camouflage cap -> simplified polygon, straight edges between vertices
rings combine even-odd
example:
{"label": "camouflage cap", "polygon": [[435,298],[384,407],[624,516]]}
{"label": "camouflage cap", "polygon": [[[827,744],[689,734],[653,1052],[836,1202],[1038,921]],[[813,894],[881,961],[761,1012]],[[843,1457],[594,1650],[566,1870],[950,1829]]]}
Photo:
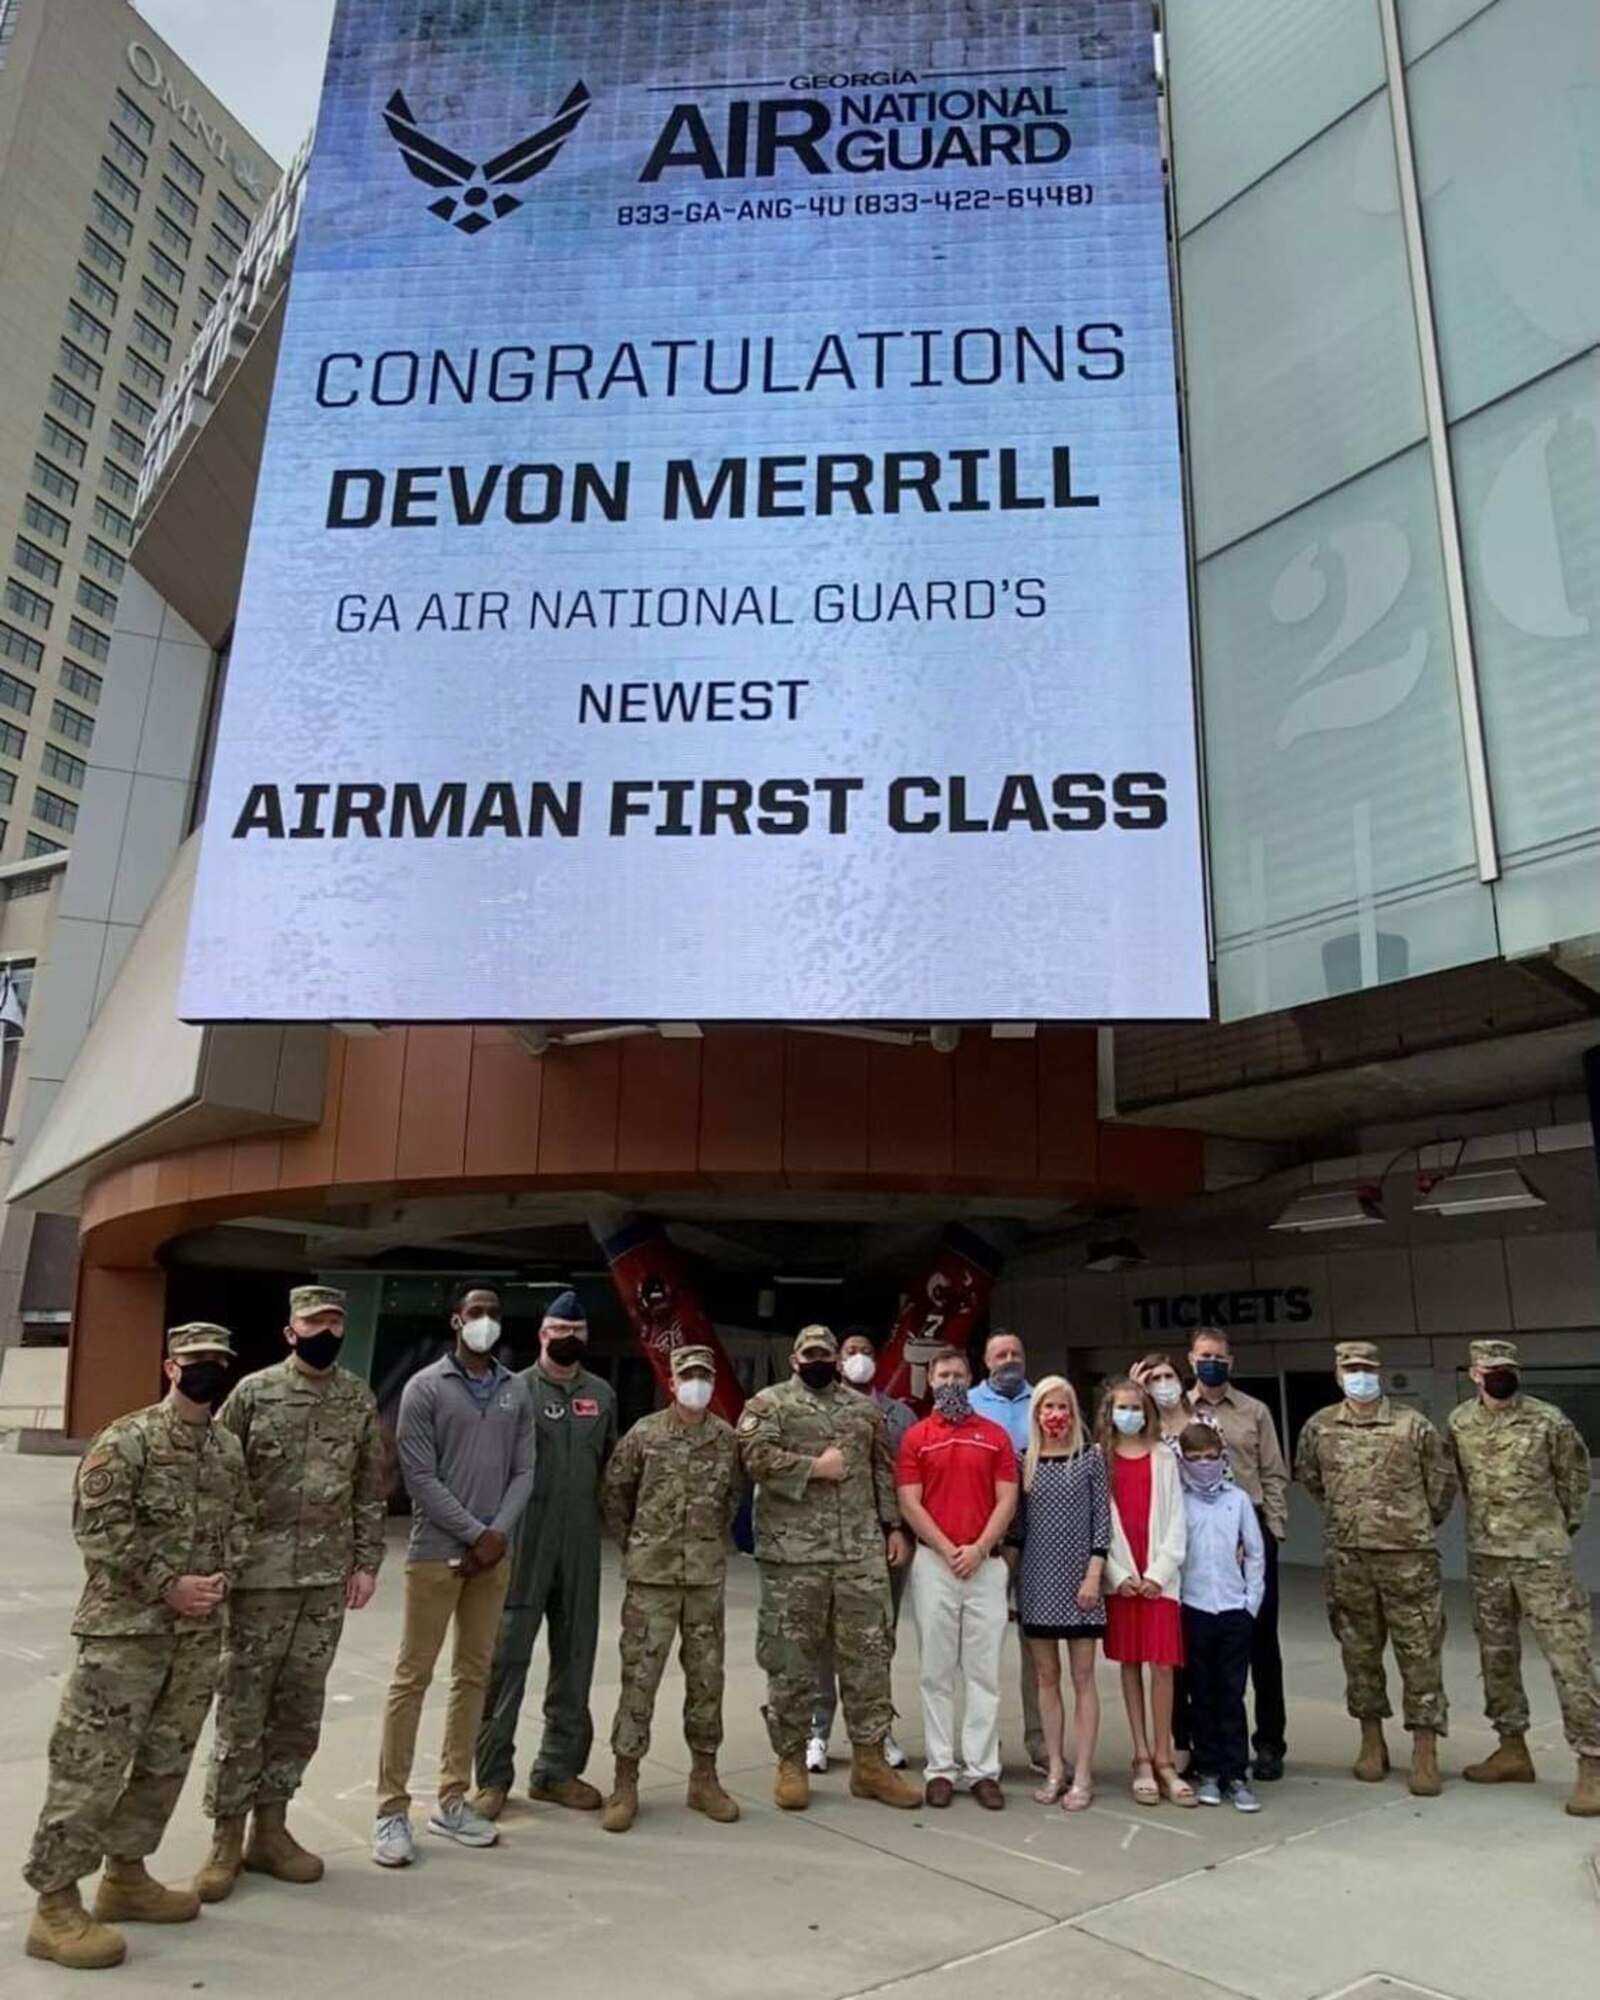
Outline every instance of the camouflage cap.
{"label": "camouflage cap", "polygon": [[672,1350],[669,1359],[670,1372],[674,1380],[696,1370],[715,1375],[715,1360],[712,1350],[708,1346],[691,1344],[677,1347]]}
{"label": "camouflage cap", "polygon": [[1382,1356],[1379,1347],[1373,1342],[1361,1340],[1346,1340],[1335,1344],[1335,1361],[1337,1366],[1364,1364],[1382,1366]]}
{"label": "camouflage cap", "polygon": [[1474,1340],[1469,1345],[1470,1363],[1486,1367],[1520,1367],[1520,1357],[1516,1343],[1508,1339],[1496,1337]]}
{"label": "camouflage cap", "polygon": [[291,1289],[288,1302],[290,1317],[304,1317],[321,1311],[346,1311],[347,1295],[343,1290],[320,1285],[301,1285]]}
{"label": "camouflage cap", "polygon": [[836,1357],[838,1352],[838,1343],[832,1330],[820,1324],[814,1324],[802,1328],[796,1336],[792,1348],[792,1355],[796,1358],[802,1358],[809,1353],[821,1356]]}
{"label": "camouflage cap", "polygon": [[232,1359],[234,1352],[231,1332],[218,1324],[203,1322],[191,1322],[169,1329],[166,1336],[167,1357],[177,1361],[192,1355],[221,1353]]}

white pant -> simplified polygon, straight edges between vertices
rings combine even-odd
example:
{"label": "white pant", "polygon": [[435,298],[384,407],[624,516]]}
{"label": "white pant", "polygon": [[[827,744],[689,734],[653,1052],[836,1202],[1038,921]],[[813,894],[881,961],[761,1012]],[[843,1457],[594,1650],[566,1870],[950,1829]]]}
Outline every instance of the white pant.
{"label": "white pant", "polygon": [[[935,1551],[919,1546],[912,1565],[909,1590],[919,1641],[919,1682],[924,1722],[927,1778],[966,1783],[1000,1776],[999,1725],[999,1666],[1007,1624],[1007,1567],[1000,1557],[988,1558],[971,1578],[961,1581]],[[958,1675],[965,1685],[959,1750],[953,1740],[955,1696]]]}

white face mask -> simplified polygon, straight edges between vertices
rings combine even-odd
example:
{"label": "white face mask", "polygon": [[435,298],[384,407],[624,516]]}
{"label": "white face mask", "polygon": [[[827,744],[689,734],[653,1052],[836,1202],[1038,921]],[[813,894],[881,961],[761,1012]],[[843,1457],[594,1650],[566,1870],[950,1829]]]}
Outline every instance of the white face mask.
{"label": "white face mask", "polygon": [[471,1352],[481,1355],[489,1352],[501,1337],[501,1323],[496,1319],[486,1315],[478,1315],[464,1321],[461,1330],[461,1337],[464,1344]]}
{"label": "white face mask", "polygon": [[843,1358],[842,1371],[846,1381],[861,1388],[872,1382],[876,1371],[876,1358],[873,1354],[853,1353]]}
{"label": "white face mask", "polygon": [[692,1412],[704,1411],[708,1407],[713,1395],[714,1383],[703,1377],[686,1377],[678,1382],[675,1387],[676,1400],[685,1409]]}
{"label": "white face mask", "polygon": [[1160,1409],[1168,1409],[1176,1407],[1182,1399],[1183,1393],[1181,1385],[1177,1380],[1169,1377],[1162,1377],[1150,1384],[1150,1394]]}

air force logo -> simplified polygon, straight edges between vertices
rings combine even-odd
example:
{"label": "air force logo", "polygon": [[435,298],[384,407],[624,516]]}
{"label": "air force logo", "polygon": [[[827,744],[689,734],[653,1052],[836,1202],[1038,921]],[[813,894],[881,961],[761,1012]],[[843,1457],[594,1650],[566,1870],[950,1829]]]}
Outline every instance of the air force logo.
{"label": "air force logo", "polygon": [[523,197],[507,191],[523,185],[551,165],[589,107],[591,96],[581,81],[573,87],[549,125],[478,166],[419,129],[404,95],[397,88],[384,110],[384,120],[410,173],[428,186],[447,191],[427,206],[430,212],[472,237],[521,207]]}

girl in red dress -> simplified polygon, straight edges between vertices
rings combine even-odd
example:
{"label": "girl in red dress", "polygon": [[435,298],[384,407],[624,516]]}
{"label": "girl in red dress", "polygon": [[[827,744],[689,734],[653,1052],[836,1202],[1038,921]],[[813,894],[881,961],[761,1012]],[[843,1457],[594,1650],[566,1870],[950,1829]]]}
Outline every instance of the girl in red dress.
{"label": "girl in red dress", "polygon": [[[1174,1806],[1193,1807],[1197,1796],[1175,1768],[1172,1728],[1175,1669],[1184,1663],[1179,1582],[1185,1550],[1185,1513],[1176,1458],[1161,1446],[1160,1414],[1147,1390],[1128,1377],[1116,1377],[1105,1385],[1098,1413],[1097,1436],[1111,1475],[1112,1538],[1105,1569],[1107,1625],[1104,1652],[1120,1665],[1124,1702],[1134,1749],[1132,1793],[1139,1805],[1156,1805],[1163,1796]],[[1145,1692],[1145,1669],[1150,1681],[1148,1725]]]}

